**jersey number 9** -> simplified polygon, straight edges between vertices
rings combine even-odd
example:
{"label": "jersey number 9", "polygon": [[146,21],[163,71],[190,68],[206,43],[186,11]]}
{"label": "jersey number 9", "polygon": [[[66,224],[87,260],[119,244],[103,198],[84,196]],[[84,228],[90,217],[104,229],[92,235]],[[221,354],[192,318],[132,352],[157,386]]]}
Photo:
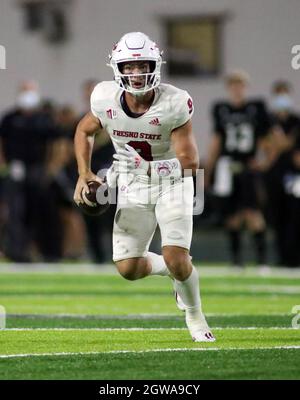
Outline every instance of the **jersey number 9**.
{"label": "jersey number 9", "polygon": [[153,159],[151,151],[151,146],[148,142],[144,141],[131,141],[127,144],[129,145],[135,149],[144,160],[149,161],[153,161]]}

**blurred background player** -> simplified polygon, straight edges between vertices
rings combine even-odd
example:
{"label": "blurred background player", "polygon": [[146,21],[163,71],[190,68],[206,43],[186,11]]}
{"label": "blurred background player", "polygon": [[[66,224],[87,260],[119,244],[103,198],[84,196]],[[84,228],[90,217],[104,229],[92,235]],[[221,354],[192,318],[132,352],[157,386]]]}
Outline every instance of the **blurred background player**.
{"label": "blurred background player", "polygon": [[55,257],[57,261],[66,258],[72,260],[80,258],[85,253],[85,232],[82,218],[73,204],[72,197],[74,177],[74,154],[73,141],[74,131],[78,120],[78,116],[75,110],[71,105],[66,104],[55,108],[53,117],[55,122],[56,137],[49,145],[48,152],[46,174],[44,178],[46,189],[43,203],[48,212],[43,221],[50,227],[50,230],[56,231],[56,239],[52,245],[57,249]]}
{"label": "blurred background player", "polygon": [[276,255],[276,263],[282,266],[289,265],[291,256],[290,247],[292,239],[291,235],[287,235],[287,226],[293,224],[293,219],[287,216],[290,215],[290,208],[286,206],[290,201],[291,192],[287,195],[285,186],[283,182],[285,174],[292,166],[296,167],[292,155],[293,151],[299,142],[300,130],[300,118],[294,111],[294,107],[292,95],[293,88],[290,83],[283,80],[275,81],[272,87],[272,98],[271,105],[272,117],[275,128],[270,133],[267,144],[266,149],[268,153],[269,165],[265,173],[265,179],[268,201],[265,210],[267,219],[274,231],[275,237],[274,244],[274,248]]}
{"label": "blurred background player", "polygon": [[[18,262],[30,262],[30,244],[34,241],[44,258],[52,257],[52,242],[45,234],[42,220],[45,210],[43,202],[44,184],[43,178],[45,175],[48,143],[54,136],[54,122],[50,115],[44,112],[41,107],[41,98],[37,82],[31,81],[25,81],[20,84],[15,107],[3,116],[0,126],[1,148],[1,157],[2,169],[7,168],[7,174],[4,184],[4,196],[8,210],[7,223],[5,231],[5,254],[12,260]],[[56,232],[49,229],[49,233],[55,236]]]}
{"label": "blurred background player", "polygon": [[282,211],[285,218],[283,226],[282,244],[284,259],[282,265],[290,267],[298,267],[300,263],[300,199],[300,137],[298,137],[292,149],[285,155],[283,163],[283,170],[281,182],[280,182],[284,192],[284,201],[282,205]]}
{"label": "blurred background player", "polygon": [[266,265],[266,247],[265,236],[266,224],[260,206],[258,191],[258,179],[260,167],[257,157],[263,139],[270,129],[270,121],[263,100],[252,100],[247,98],[247,90],[249,79],[247,72],[236,70],[226,76],[225,83],[229,100],[219,101],[213,105],[212,116],[214,131],[208,154],[205,171],[206,187],[212,185],[212,190],[216,198],[216,205],[222,217],[229,239],[232,265],[243,266],[243,260],[241,250],[241,233],[244,226],[251,232],[254,242],[256,263],[261,266]]}
{"label": "blurred background player", "polygon": [[[112,205],[100,218],[96,218],[83,214],[84,221],[86,226],[87,242],[91,257],[94,263],[98,264],[111,261],[112,248],[111,243],[112,229],[115,210],[115,206]],[[109,168],[111,164],[114,152],[114,148],[109,136],[103,129],[100,134],[96,135],[95,140],[92,160],[91,161],[91,169],[97,172]],[[88,79],[82,83],[82,95],[84,106],[84,113],[87,113],[90,109],[90,101],[91,95],[98,81],[94,79]],[[76,181],[77,179],[77,168],[75,168],[76,174]]]}
{"label": "blurred background player", "polygon": [[[199,165],[198,151],[192,131],[191,117],[193,113],[193,103],[188,93],[173,86],[160,83],[161,54],[156,44],[140,31],[125,34],[113,48],[110,63],[115,75],[115,81],[101,82],[95,88],[91,97],[91,111],[85,115],[78,125],[75,136],[75,151],[77,159],[79,176],[74,195],[75,203],[83,202],[82,194],[83,190],[88,191],[87,181],[100,180],[91,170],[91,159],[94,134],[103,127],[109,134],[116,150],[115,161],[107,176],[107,182],[112,187],[117,183],[119,188],[117,209],[115,217],[113,233],[113,259],[120,273],[125,279],[134,280],[143,278],[150,275],[172,276],[177,298],[185,309],[186,324],[194,341],[207,342],[215,340],[207,324],[201,309],[198,272],[191,262],[189,252],[192,236],[193,192],[193,181],[191,176],[182,178],[183,171],[188,169],[195,173]],[[158,222],[162,239],[162,256],[148,251],[149,247]]]}

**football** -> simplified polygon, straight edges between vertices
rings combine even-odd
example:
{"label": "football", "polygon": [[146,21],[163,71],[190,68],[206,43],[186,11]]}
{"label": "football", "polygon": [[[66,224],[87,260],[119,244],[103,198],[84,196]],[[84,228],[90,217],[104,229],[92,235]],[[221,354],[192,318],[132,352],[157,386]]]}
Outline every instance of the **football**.
{"label": "football", "polygon": [[106,183],[100,183],[96,181],[88,181],[89,190],[89,194],[83,191],[82,196],[84,203],[79,204],[79,208],[86,214],[90,216],[98,216],[104,213],[108,209],[110,204],[108,200],[103,204],[99,202],[101,195],[100,190],[103,194],[104,199],[108,197],[108,187]]}

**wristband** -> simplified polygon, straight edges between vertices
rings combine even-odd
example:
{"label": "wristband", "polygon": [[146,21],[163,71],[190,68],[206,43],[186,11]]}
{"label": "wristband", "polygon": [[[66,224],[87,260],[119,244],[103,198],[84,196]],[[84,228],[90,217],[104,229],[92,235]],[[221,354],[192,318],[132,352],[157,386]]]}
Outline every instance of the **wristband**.
{"label": "wristband", "polygon": [[182,169],[180,161],[176,158],[172,158],[174,159],[165,160],[153,161],[150,162],[151,176],[151,180],[155,181],[159,181],[161,179],[177,179],[182,177]]}

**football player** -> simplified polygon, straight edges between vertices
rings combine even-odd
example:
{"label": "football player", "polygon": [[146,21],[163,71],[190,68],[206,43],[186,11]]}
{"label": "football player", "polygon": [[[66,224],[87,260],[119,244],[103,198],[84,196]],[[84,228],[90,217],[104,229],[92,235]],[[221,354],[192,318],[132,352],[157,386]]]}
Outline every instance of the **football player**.
{"label": "football player", "polygon": [[[75,149],[78,165],[79,176],[74,196],[75,203],[83,202],[82,191],[88,191],[87,181],[100,179],[91,170],[90,166],[94,133],[103,128],[109,133],[115,149],[114,161],[106,176],[108,186],[118,186],[118,201],[113,230],[113,259],[120,273],[125,279],[132,280],[140,279],[150,275],[170,276],[173,281],[178,306],[185,311],[186,323],[194,342],[211,342],[215,340],[207,324],[201,308],[198,272],[192,264],[189,252],[192,235],[193,189],[193,176],[184,177],[184,170],[190,170],[194,175],[199,165],[198,151],[192,129],[193,102],[188,93],[171,85],[160,83],[160,74],[162,59],[160,50],[150,38],[141,32],[133,32],[124,35],[113,48],[109,64],[113,69],[115,81],[100,82],[95,88],[91,96],[91,111],[85,115],[78,125],[75,136]],[[149,251],[149,246],[158,223],[162,240],[162,256]]]}
{"label": "football player", "polygon": [[[274,82],[272,86],[272,98],[271,107],[274,124],[278,129],[271,134],[269,140],[269,147],[272,157],[270,165],[265,174],[265,180],[269,202],[268,203],[267,215],[274,230],[275,248],[278,256],[277,265],[288,265],[293,253],[290,247],[292,242],[291,235],[287,235],[288,225],[293,225],[293,218],[291,218],[291,209],[290,204],[291,194],[287,192],[284,182],[289,170],[298,168],[294,162],[294,154],[295,146],[299,148],[300,126],[300,117],[294,112],[293,96],[293,89],[291,85],[288,81],[280,80]],[[297,240],[294,249],[298,247]],[[297,225],[296,218],[294,218],[295,225]]]}
{"label": "football player", "polygon": [[257,178],[260,168],[256,158],[258,150],[270,128],[270,120],[263,101],[247,99],[248,75],[243,71],[236,70],[227,76],[225,82],[229,99],[215,103],[212,110],[212,117],[214,128],[214,134],[212,139],[206,166],[206,187],[210,185],[214,170],[214,179],[213,192],[216,197],[224,219],[224,223],[229,235],[230,250],[233,265],[242,266],[243,262],[241,254],[241,233],[244,223],[253,235],[256,252],[256,261],[259,266],[265,266],[266,260],[265,229],[265,221],[259,205],[257,186]]}

